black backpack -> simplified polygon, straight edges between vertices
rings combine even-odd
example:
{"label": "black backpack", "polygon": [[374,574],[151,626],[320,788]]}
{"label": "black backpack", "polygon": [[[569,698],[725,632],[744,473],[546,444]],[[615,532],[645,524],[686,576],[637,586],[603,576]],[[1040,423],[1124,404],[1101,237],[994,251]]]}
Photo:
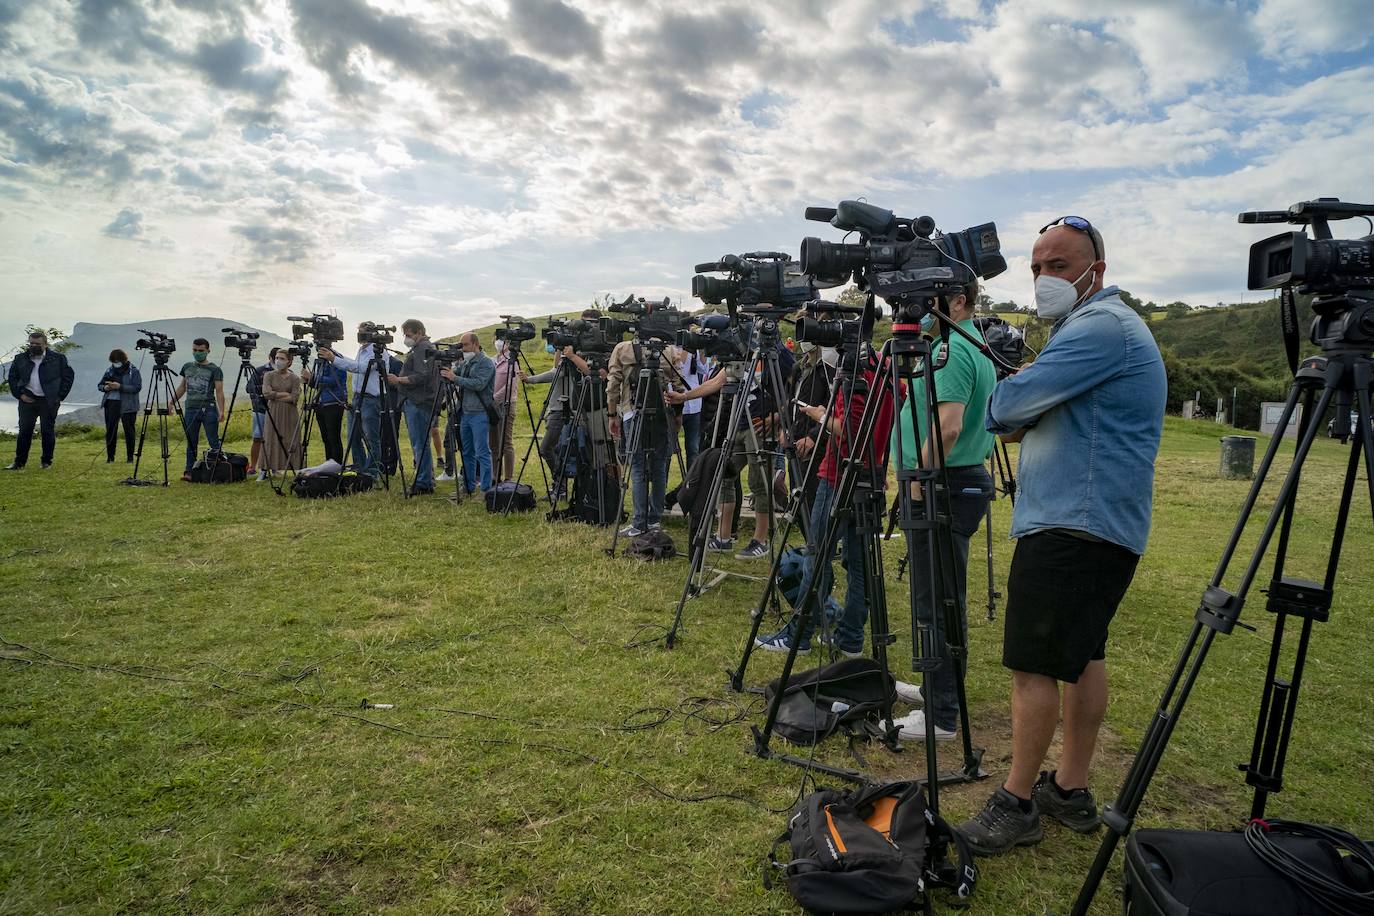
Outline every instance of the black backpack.
{"label": "black backpack", "polygon": [[[885,675],[880,665],[870,657],[849,658],[798,673],[789,678],[775,724],[775,733],[792,744],[813,745],[841,728],[850,735],[881,737],[879,718],[885,694],[889,707],[895,699],[895,680],[890,673]],[[765,699],[770,702],[779,689],[779,679],[765,686]]]}
{"label": "black backpack", "polygon": [[581,468],[575,479],[570,510],[572,519],[601,527],[619,523],[621,486],[618,478],[607,469],[598,470],[588,464]]}
{"label": "black backpack", "polygon": [[219,450],[207,450],[202,458],[193,465],[190,474],[192,483],[230,483],[244,481],[247,475],[248,457],[240,454],[223,452]]}
{"label": "black backpack", "polygon": [[508,505],[511,512],[527,512],[535,510],[536,504],[533,488],[529,485],[512,481],[506,481],[497,484],[485,492],[484,497],[487,511],[493,513],[505,512]]}
{"label": "black backpack", "polygon": [[296,476],[291,485],[292,493],[301,498],[329,498],[354,494],[371,490],[375,482],[371,475],[359,472],[356,468],[346,468],[342,473],[321,472]]}
{"label": "black backpack", "polygon": [[676,556],[676,550],[672,537],[660,528],[647,531],[631,539],[624,550],[623,555],[648,561],[668,559]]}
{"label": "black backpack", "polygon": [[[809,912],[829,914],[863,914],[899,911],[922,904],[930,887],[948,887],[957,899],[966,900],[972,893],[978,876],[968,847],[945,820],[930,810],[921,784],[913,780],[883,784],[864,784],[846,791],[822,788],[806,797],[797,806],[786,830],[774,841],[765,864],[764,885],[771,888],[773,871],[780,871],[794,899]],[[791,860],[781,863],[776,857],[779,846],[790,842]],[[945,862],[945,853],[953,845],[958,863]],[[938,847],[939,856],[931,856],[932,847]],[[937,859],[943,866],[937,871],[933,867]]]}

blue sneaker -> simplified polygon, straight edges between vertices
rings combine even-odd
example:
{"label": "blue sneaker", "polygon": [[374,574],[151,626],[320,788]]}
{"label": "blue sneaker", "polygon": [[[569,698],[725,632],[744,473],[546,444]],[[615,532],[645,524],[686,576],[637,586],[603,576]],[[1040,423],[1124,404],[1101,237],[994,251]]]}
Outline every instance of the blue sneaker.
{"label": "blue sneaker", "polygon": [[733,549],[734,538],[725,539],[713,535],[708,540],[706,546],[707,550],[711,552],[728,552]]}
{"label": "blue sneaker", "polygon": [[[777,652],[790,652],[792,648],[792,635],[789,628],[785,627],[771,636],[756,638],[755,643],[756,648]],[[809,638],[799,646],[798,651],[805,652],[811,649]]]}
{"label": "blue sneaker", "polygon": [[847,658],[856,658],[864,656],[864,644],[861,642],[853,646],[847,646],[837,641],[833,631],[830,633],[823,633],[818,636],[818,641],[824,646],[836,648],[840,654]]}

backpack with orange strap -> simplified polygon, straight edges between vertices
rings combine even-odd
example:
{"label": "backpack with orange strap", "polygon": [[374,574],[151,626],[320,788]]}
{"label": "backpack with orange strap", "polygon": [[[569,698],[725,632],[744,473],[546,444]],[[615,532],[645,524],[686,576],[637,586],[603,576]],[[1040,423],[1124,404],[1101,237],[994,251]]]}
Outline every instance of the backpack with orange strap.
{"label": "backpack with orange strap", "polygon": [[[790,892],[800,905],[813,913],[856,914],[888,913],[922,905],[930,888],[943,887],[950,891],[956,905],[970,898],[978,877],[969,848],[947,822],[929,808],[922,785],[914,780],[881,784],[864,784],[847,792],[823,788],[809,795],[798,804],[786,830],[776,839],[770,851],[764,877],[765,887],[771,887],[772,871],[781,871]],[[783,842],[790,842],[792,859],[781,863],[775,855]],[[948,854],[952,846],[954,862]]]}

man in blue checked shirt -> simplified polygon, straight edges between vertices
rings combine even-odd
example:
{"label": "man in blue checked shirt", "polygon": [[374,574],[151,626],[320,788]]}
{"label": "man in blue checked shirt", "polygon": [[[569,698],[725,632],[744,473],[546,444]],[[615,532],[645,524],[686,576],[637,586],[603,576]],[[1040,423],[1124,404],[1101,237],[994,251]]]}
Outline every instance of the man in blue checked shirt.
{"label": "man in blue checked shirt", "polygon": [[[1143,320],[1122,302],[1117,287],[1103,287],[1105,249],[1100,233],[1084,218],[1068,215],[1043,228],[1031,254],[1037,313],[1055,321],[1048,344],[1033,363],[998,385],[987,406],[986,429],[1020,444],[1019,492],[1010,535],[1018,539],[1009,576],[1002,663],[1012,670],[1012,760],[1007,778],[980,814],[959,827],[975,853],[993,856],[1042,839],[1042,813],[1083,834],[1096,830],[1101,820],[1087,777],[1108,698],[1105,656],[1109,624],[1129,586],[1149,535],[1154,467],[1161,434],[1167,386],[1160,352]],[[1062,714],[1062,747],[1057,770],[1040,770]]]}

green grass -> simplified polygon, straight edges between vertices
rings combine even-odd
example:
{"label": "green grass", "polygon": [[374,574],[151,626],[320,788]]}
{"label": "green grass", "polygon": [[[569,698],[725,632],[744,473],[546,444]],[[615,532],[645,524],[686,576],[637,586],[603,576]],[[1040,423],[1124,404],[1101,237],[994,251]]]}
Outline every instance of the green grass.
{"label": "green grass", "polygon": [[[680,647],[632,644],[643,626],[667,624],[681,584],[682,562],[651,566],[604,556],[605,532],[528,517],[489,517],[479,505],[374,493],[330,503],[277,498],[267,486],[124,488],[124,465],[107,470],[99,442],[62,439],[54,469],[0,477],[0,635],[0,894],[1,912],[512,913],[794,913],[786,891],[760,887],[760,859],[786,817],[727,797],[694,803],[666,798],[733,794],[781,811],[794,799],[800,771],[751,756],[748,726],[762,720],[756,700],[726,691],[724,671],[736,663],[757,587],[736,579],[689,604]],[[1113,699],[1093,784],[1100,798],[1112,797],[1151,714],[1247,485],[1216,478],[1219,427],[1170,420],[1159,465],[1153,542],[1111,633]],[[1272,814],[1337,824],[1374,836],[1374,727],[1369,722],[1371,525],[1361,482],[1331,622],[1316,627],[1283,794],[1270,802]],[[1244,619],[1258,628],[1218,640],[1142,810],[1141,825],[1232,827],[1249,807],[1237,764],[1247,757],[1272,620],[1255,592]],[[1041,846],[985,862],[974,913],[1065,912],[1098,843],[1051,826]],[[998,665],[1002,624],[984,619],[985,574],[976,549],[971,571],[971,713],[993,777],[1004,775],[1008,751],[1008,674]],[[1345,451],[1323,440],[1308,468],[1291,573],[1319,579]],[[972,813],[996,784],[991,780],[941,795],[952,821]],[[920,754],[866,754],[884,774],[920,774]],[[997,583],[1006,582],[1008,508],[995,507]],[[1119,858],[1093,912],[1118,913]],[[775,675],[780,659],[756,657],[747,678],[755,685]],[[692,714],[700,701],[711,718],[744,717],[716,729]],[[900,584],[892,583],[893,619],[906,619]],[[820,758],[845,764],[843,747],[825,745]]]}

